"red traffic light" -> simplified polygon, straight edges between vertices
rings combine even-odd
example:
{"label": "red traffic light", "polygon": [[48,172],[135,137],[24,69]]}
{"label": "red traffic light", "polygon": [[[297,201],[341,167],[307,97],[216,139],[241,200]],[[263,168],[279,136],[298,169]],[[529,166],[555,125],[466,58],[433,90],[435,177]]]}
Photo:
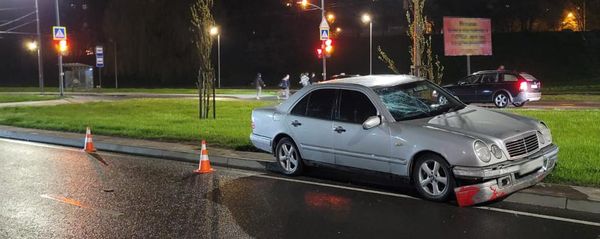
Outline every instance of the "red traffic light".
{"label": "red traffic light", "polygon": [[323,56],[323,49],[319,48],[316,49],[316,50],[318,58],[321,59]]}

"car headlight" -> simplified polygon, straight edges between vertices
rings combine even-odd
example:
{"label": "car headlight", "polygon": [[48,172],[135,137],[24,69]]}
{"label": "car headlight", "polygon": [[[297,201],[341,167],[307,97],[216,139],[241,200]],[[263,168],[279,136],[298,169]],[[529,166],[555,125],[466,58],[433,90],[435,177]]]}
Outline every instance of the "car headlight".
{"label": "car headlight", "polygon": [[540,143],[544,144],[547,143],[551,143],[552,141],[552,136],[549,128],[542,122],[541,121],[538,125],[539,132],[540,132],[543,139],[543,142]]}
{"label": "car headlight", "polygon": [[494,156],[495,157],[498,159],[502,158],[502,153],[501,149],[496,145],[494,143],[491,147],[491,152]]}
{"label": "car headlight", "polygon": [[487,146],[483,141],[477,140],[474,144],[474,150],[475,154],[479,160],[486,163],[490,161],[491,159],[491,155],[490,151]]}

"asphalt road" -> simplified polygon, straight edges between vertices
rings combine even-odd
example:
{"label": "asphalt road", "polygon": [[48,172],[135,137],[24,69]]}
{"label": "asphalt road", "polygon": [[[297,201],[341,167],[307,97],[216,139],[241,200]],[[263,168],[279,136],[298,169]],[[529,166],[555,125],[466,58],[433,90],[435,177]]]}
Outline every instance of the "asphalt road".
{"label": "asphalt road", "polygon": [[197,165],[175,161],[104,153],[89,155],[76,149],[0,139],[0,238],[249,238],[517,238],[600,238],[600,215],[519,206],[500,202],[478,207],[460,208],[450,203],[435,203],[413,198],[407,188],[376,183],[361,177],[319,169],[313,170],[309,177],[283,177],[275,174],[220,168],[212,174],[196,175],[191,172]]}

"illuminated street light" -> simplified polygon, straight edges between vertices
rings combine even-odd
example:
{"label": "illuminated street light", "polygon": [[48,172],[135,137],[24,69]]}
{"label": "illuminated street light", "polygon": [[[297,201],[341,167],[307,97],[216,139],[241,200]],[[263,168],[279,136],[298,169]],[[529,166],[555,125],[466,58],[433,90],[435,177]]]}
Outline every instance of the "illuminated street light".
{"label": "illuminated street light", "polygon": [[66,40],[61,40],[60,39],[58,48],[61,54],[64,55],[68,50],[68,45]]}
{"label": "illuminated street light", "polygon": [[209,32],[210,34],[210,35],[214,36],[219,34],[219,30],[217,26],[212,26],[214,27],[211,27]]}
{"label": "illuminated street light", "polygon": [[361,18],[362,22],[366,24],[366,23],[370,23],[372,20],[370,15],[368,14],[363,14]]}
{"label": "illuminated street light", "polygon": [[342,32],[342,29],[339,27],[336,28],[336,33],[338,33]]}
{"label": "illuminated street light", "polygon": [[37,50],[38,46],[37,42],[35,41],[29,41],[31,42],[27,42],[26,45],[26,46],[29,51],[33,51],[32,52]]}
{"label": "illuminated street light", "polygon": [[332,23],[335,21],[335,15],[333,13],[329,13],[327,16],[327,20]]}
{"label": "illuminated street light", "polygon": [[369,74],[372,75],[372,61],[373,51],[372,53],[373,47],[373,36],[372,31],[373,25],[371,16],[368,14],[363,14],[361,18],[362,22],[366,24],[368,23],[369,25],[369,32],[370,40],[369,53]]}

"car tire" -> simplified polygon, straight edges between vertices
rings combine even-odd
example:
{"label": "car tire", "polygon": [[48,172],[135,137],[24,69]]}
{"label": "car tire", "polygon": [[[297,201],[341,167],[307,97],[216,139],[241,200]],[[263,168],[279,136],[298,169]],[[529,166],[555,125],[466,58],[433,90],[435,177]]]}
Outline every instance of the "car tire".
{"label": "car tire", "polygon": [[522,107],[526,104],[524,103],[526,102],[518,103],[513,102],[512,104],[516,107]]}
{"label": "car tire", "polygon": [[435,201],[446,201],[454,194],[454,190],[456,183],[452,172],[448,164],[441,156],[434,154],[426,154],[416,159],[413,165],[412,175],[412,179],[414,186],[422,197],[428,200]]}
{"label": "car tire", "polygon": [[283,174],[293,176],[301,174],[304,168],[303,162],[298,149],[295,143],[288,137],[283,137],[278,143],[276,147],[275,155],[277,163],[280,169]]}
{"label": "car tire", "polygon": [[494,105],[498,108],[505,108],[510,103],[510,99],[508,95],[509,94],[503,93],[505,92],[501,92],[494,95],[493,100]]}

